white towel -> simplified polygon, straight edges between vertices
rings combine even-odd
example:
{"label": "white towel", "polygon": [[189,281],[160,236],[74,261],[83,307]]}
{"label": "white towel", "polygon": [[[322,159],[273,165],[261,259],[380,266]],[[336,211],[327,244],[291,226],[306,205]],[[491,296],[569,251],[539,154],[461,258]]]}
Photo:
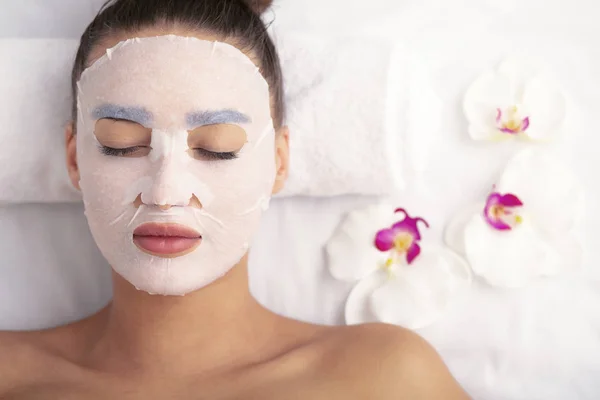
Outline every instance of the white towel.
{"label": "white towel", "polygon": [[289,32],[280,33],[275,35],[284,71],[288,112],[287,122],[290,128],[291,162],[290,175],[282,195],[333,196],[347,194],[387,195],[399,192],[408,180],[415,177],[423,167],[425,160],[422,143],[426,143],[428,126],[436,121],[436,101],[418,64],[404,47],[386,39],[374,37],[331,37]]}
{"label": "white towel", "polygon": [[[411,143],[407,139],[416,110],[422,109],[412,99],[414,92],[411,88],[415,81],[410,56],[398,46],[378,38],[328,38],[303,34],[287,33],[276,37],[284,71],[289,124],[291,132],[291,167],[289,180],[282,195],[330,196],[354,193],[372,195],[383,195],[395,192],[403,187],[409,170],[417,165],[409,159],[417,153],[407,150]],[[79,201],[80,196],[70,185],[65,168],[64,127],[70,117],[70,71],[78,43],[69,39],[0,39],[0,53],[5,61],[0,64],[0,137],[2,144],[0,148],[0,203],[57,202]]]}
{"label": "white towel", "polygon": [[78,44],[78,40],[54,39],[0,39],[0,52],[2,59],[0,68],[0,203],[57,202],[66,202],[81,199],[69,182],[65,162],[65,153],[64,128],[70,117],[70,72]]}

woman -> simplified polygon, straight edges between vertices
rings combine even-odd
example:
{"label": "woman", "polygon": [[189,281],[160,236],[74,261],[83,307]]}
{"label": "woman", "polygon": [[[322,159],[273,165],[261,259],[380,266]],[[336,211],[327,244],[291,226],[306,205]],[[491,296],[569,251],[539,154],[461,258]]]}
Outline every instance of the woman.
{"label": "woman", "polygon": [[248,292],[247,251],[262,211],[267,208],[270,195],[283,187],[288,167],[288,131],[284,124],[282,77],[278,57],[259,15],[271,1],[246,3],[241,0],[115,0],[108,3],[84,33],[73,71],[73,122],[66,132],[68,170],[74,185],[82,191],[88,222],[96,243],[113,268],[114,298],[106,308],[81,322],[41,332],[0,334],[0,399],[126,399],[130,398],[233,399],[460,399],[467,398],[432,348],[416,335],[392,326],[323,327],[279,317],[259,305]]}

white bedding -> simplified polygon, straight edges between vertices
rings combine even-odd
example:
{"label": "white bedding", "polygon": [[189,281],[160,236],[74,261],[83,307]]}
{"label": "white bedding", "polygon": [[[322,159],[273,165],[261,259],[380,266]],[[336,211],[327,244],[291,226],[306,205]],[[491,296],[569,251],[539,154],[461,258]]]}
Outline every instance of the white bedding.
{"label": "white bedding", "polygon": [[[600,6],[596,1],[478,0],[379,0],[354,6],[348,2],[327,1],[327,10],[319,0],[279,1],[277,23],[323,31],[334,29],[359,34],[363,31],[395,36],[406,41],[429,65],[433,84],[445,107],[438,137],[412,137],[413,150],[428,154],[430,161],[420,180],[409,183],[408,191],[396,201],[433,221],[433,236],[440,239],[445,222],[461,207],[483,196],[514,149],[504,146],[475,146],[467,137],[460,104],[465,88],[477,75],[516,50],[540,57],[555,69],[576,111],[565,145],[565,155],[585,185],[588,204],[586,227],[587,256],[584,271],[541,281],[523,289],[509,291],[489,288],[476,282],[466,303],[454,307],[442,320],[420,332],[436,346],[456,376],[474,398],[490,400],[571,400],[600,399],[600,214],[595,206],[600,203],[600,186],[595,174],[600,168],[597,115],[600,108],[600,24]],[[28,206],[0,208],[0,329],[31,329],[52,326],[79,318],[104,305],[110,296],[108,271],[92,243],[79,205]],[[350,287],[329,277],[322,248],[345,212],[375,200],[370,198],[344,197],[328,199],[296,198],[276,201],[265,218],[251,257],[251,290],[261,302],[276,312],[308,321],[334,324],[343,322],[342,306]]]}

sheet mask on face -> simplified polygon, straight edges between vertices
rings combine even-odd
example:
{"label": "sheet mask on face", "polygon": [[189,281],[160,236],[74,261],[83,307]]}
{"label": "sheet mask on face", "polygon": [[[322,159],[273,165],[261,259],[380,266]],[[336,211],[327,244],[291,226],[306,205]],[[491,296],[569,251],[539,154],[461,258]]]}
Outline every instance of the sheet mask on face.
{"label": "sheet mask on face", "polygon": [[[153,294],[183,295],[206,286],[223,276],[244,256],[257,229],[260,216],[268,207],[276,172],[273,122],[271,118],[269,88],[256,65],[241,51],[224,43],[170,35],[157,37],[132,39],[118,44],[84,72],[78,84],[78,123],[77,156],[81,177],[80,181],[88,223],[98,247],[116,272],[140,290]],[[137,228],[145,229],[145,235],[165,235],[164,231],[147,223],[173,224],[201,235],[201,240],[178,238],[183,242],[191,240],[199,244],[190,252],[168,256],[142,250],[133,238]],[[138,132],[148,132],[147,143],[138,142],[116,146],[123,131],[132,127]],[[106,122],[112,138],[108,144],[99,139],[99,127]],[[240,143],[236,149],[223,149],[220,143],[231,141],[232,137]],[[104,147],[129,149],[115,151]],[[237,158],[230,153],[237,150]]]}

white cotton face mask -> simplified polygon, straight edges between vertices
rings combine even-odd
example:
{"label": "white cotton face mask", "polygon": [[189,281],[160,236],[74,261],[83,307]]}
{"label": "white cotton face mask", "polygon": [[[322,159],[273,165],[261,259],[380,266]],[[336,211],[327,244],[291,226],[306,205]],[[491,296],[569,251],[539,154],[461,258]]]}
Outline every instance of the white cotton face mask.
{"label": "white cotton face mask", "polygon": [[[114,47],[84,72],[78,84],[78,120],[77,155],[86,214],[92,234],[100,250],[116,272],[139,289],[153,294],[183,295],[208,285],[224,275],[244,256],[257,229],[261,214],[268,206],[276,172],[273,122],[271,118],[268,85],[253,62],[239,50],[227,44],[171,35],[128,40]],[[144,252],[134,243],[133,234],[136,228],[148,223],[177,224],[194,230],[203,236],[200,245],[190,253],[179,257],[166,258]],[[152,130],[149,155],[132,158],[104,155],[95,133],[97,121],[103,118],[132,120]],[[245,131],[247,141],[238,154],[238,158],[230,160],[205,160],[196,158],[188,145],[188,132],[200,126],[224,123],[237,125]],[[193,196],[202,204],[202,208],[190,206]],[[135,203],[140,198],[143,204],[137,208]],[[168,210],[158,205],[171,205]]]}

